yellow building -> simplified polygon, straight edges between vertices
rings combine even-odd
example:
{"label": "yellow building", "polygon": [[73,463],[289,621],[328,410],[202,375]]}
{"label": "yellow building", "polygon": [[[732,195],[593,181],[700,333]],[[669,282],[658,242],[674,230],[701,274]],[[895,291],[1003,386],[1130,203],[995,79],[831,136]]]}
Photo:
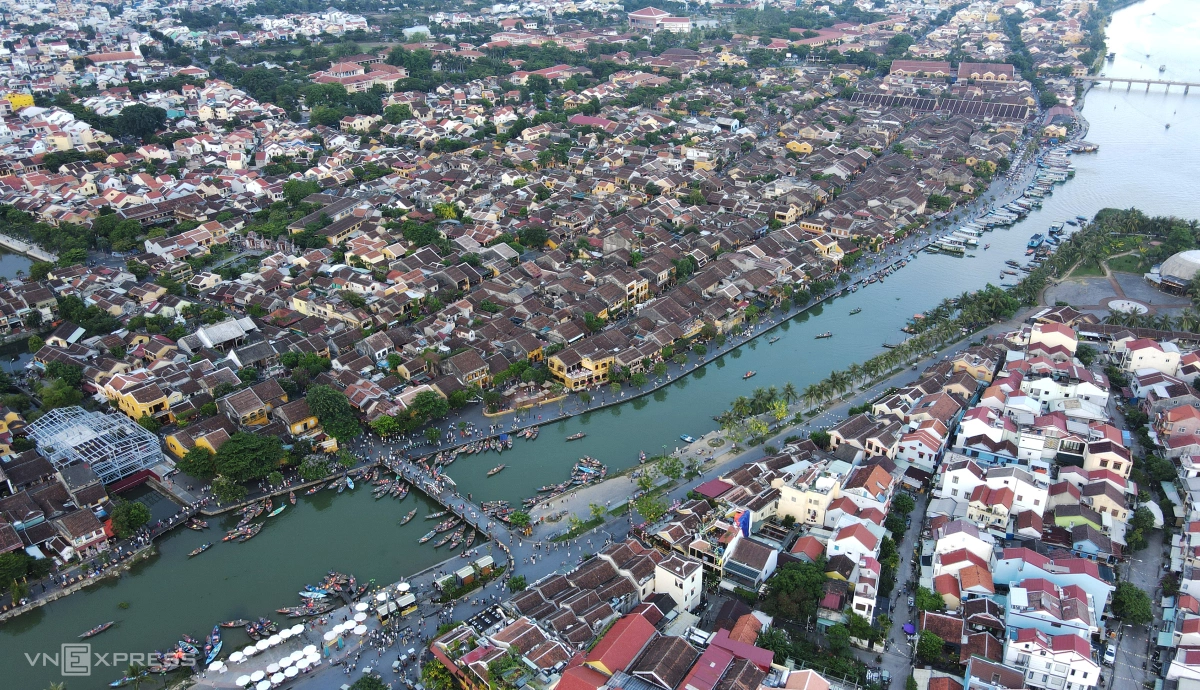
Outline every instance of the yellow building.
{"label": "yellow building", "polygon": [[615,360],[614,354],[598,352],[591,356],[585,356],[574,350],[564,350],[548,358],[548,366],[552,375],[569,390],[575,391],[607,382],[609,372]]}
{"label": "yellow building", "polygon": [[34,105],[34,97],[30,94],[24,93],[10,92],[4,96],[10,103],[14,112]]}

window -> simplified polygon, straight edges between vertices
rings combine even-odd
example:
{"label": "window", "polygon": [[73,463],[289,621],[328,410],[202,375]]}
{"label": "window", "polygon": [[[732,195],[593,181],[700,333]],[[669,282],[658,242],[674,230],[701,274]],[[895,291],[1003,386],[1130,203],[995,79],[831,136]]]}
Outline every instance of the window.
{"label": "window", "polygon": [[952,479],[952,483],[956,484],[959,483],[959,477],[957,476],[953,476]]}

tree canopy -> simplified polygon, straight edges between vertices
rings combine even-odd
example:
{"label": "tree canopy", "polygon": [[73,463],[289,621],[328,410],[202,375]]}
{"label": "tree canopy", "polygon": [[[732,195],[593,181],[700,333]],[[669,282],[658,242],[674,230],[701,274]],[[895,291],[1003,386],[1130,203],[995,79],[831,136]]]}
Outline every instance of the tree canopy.
{"label": "tree canopy", "polygon": [[311,411],[315,414],[322,425],[326,433],[342,441],[351,439],[361,434],[361,427],[345,395],[339,391],[324,385],[315,385],[308,389],[306,397]]}

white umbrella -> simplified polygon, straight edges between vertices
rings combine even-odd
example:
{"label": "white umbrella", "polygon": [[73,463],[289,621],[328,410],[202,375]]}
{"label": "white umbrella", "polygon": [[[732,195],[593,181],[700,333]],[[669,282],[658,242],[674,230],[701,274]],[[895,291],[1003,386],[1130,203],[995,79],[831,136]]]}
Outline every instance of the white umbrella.
{"label": "white umbrella", "polygon": [[266,680],[262,680],[256,685],[256,690],[270,690],[271,686],[270,681]]}
{"label": "white umbrella", "polygon": [[291,628],[282,630],[279,634],[279,636],[283,641],[293,636]]}
{"label": "white umbrella", "polygon": [[278,685],[282,683],[285,679],[285,675],[281,673],[277,673],[272,676],[270,680],[272,685]]}
{"label": "white umbrella", "polygon": [[406,582],[401,583],[397,586],[397,590],[402,593],[408,592],[410,589],[410,584]]}
{"label": "white umbrella", "polygon": [[241,663],[245,658],[245,654],[240,651],[234,651],[230,656],[228,660],[233,663]]}
{"label": "white umbrella", "polygon": [[275,674],[280,670],[280,666],[276,663],[271,663],[273,664],[268,665],[266,669],[266,674]]}
{"label": "white umbrella", "polygon": [[311,644],[306,646],[301,650],[304,656],[308,655],[312,655],[317,653],[317,647]]}
{"label": "white umbrella", "polygon": [[224,671],[225,668],[223,663],[219,661],[215,661],[207,667],[209,671],[215,671],[219,672]]}
{"label": "white umbrella", "polygon": [[310,660],[306,658],[301,660],[292,668],[299,668],[300,670],[304,670],[311,666]]}
{"label": "white umbrella", "polygon": [[379,592],[381,593],[377,594],[376,599],[379,602],[383,602],[387,600],[387,594],[384,592]]}
{"label": "white umbrella", "polygon": [[270,645],[266,639],[258,641],[255,645],[255,649],[259,651],[265,651]]}
{"label": "white umbrella", "polygon": [[269,637],[267,641],[269,646],[275,646],[279,644],[283,640],[278,634],[274,634]]}
{"label": "white umbrella", "polygon": [[254,655],[258,650],[255,645],[249,645],[242,650],[243,655],[246,657],[250,657]]}
{"label": "white umbrella", "polygon": [[[290,661],[294,663],[305,657],[308,654],[304,651],[298,650],[292,653],[289,657]],[[312,651],[315,653],[315,646]]]}
{"label": "white umbrella", "polygon": [[321,662],[321,657],[316,654],[308,656],[305,660],[311,665],[317,665]]}
{"label": "white umbrella", "polygon": [[358,625],[353,629],[353,633],[357,635],[364,635],[367,631],[367,627],[364,625]]}
{"label": "white umbrella", "polygon": [[284,658],[280,660],[279,665],[280,669],[286,668],[290,666],[294,663],[290,656]]}
{"label": "white umbrella", "polygon": [[244,675],[239,677],[235,680],[235,684],[239,686],[245,686],[252,682],[249,675]]}
{"label": "white umbrella", "polygon": [[338,630],[332,630],[324,634],[323,638],[325,642],[331,642],[337,639],[338,635]]}
{"label": "white umbrella", "polygon": [[354,619],[355,622],[361,623],[365,621],[368,614],[360,612],[355,614]]}
{"label": "white umbrella", "polygon": [[299,669],[295,667],[289,667],[283,674],[288,678],[292,678],[296,677],[299,673]]}
{"label": "white umbrella", "polygon": [[355,610],[359,612],[365,612],[368,608],[368,604],[365,602],[360,602],[355,605]]}
{"label": "white umbrella", "polygon": [[304,630],[304,624],[298,624],[293,626],[290,630],[293,636],[300,635]]}
{"label": "white umbrella", "polygon": [[261,670],[257,670],[251,674],[250,678],[252,682],[258,683],[266,677],[266,673]]}

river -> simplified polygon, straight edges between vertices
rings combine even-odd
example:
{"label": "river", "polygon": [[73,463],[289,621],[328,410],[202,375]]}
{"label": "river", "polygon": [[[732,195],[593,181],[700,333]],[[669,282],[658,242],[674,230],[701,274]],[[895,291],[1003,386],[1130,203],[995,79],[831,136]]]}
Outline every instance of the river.
{"label": "river", "polygon": [[[699,435],[716,426],[712,420],[736,395],[749,394],[754,388],[791,382],[799,388],[882,351],[882,343],[899,341],[905,321],[950,296],[997,282],[1005,259],[1023,259],[1026,240],[1052,223],[1078,215],[1091,216],[1102,207],[1139,207],[1148,213],[1200,218],[1200,205],[1192,181],[1200,179],[1200,95],[1103,86],[1088,92],[1084,114],[1091,126],[1087,139],[1100,145],[1100,152],[1075,156],[1076,178],[1056,188],[1043,207],[1014,228],[986,233],[974,259],[924,254],[882,283],[828,303],[776,329],[781,339],[772,346],[761,338],[646,397],[544,427],[537,442],[519,441],[502,459],[511,468],[490,479],[484,475],[498,461],[495,455],[461,459],[449,468],[461,491],[473,493],[476,501],[502,498],[514,501],[531,494],[537,486],[565,479],[573,462],[584,454],[596,457],[615,469],[635,464],[640,450],[652,453],[677,446],[679,434]],[[396,580],[436,563],[437,552],[414,543],[429,523],[395,524],[404,513],[423,502],[422,513],[434,509],[415,493],[400,505],[390,498],[377,502],[362,490],[340,496],[324,493],[285,511],[253,541],[242,545],[221,544],[192,560],[186,552],[220,535],[215,526],[206,532],[179,531],[160,541],[160,554],[125,577],[58,601],[0,626],[0,660],[15,688],[37,690],[58,677],[54,668],[31,668],[24,654],[51,653],[96,623],[117,619],[118,626],[93,640],[97,651],[144,651],[169,646],[183,631],[199,637],[218,620],[263,615],[297,601],[296,591],[332,568],[383,581]],[[1200,78],[1200,45],[1194,40],[1200,21],[1188,0],[1152,0],[1118,12],[1109,30],[1109,49],[1118,55],[1103,68],[1108,76],[1158,77],[1158,65],[1167,64],[1166,77]],[[102,687],[120,672],[70,680],[69,690]],[[583,430],[587,438],[567,444],[564,438]],[[816,341],[815,334],[829,330],[835,337]],[[759,376],[743,381],[742,374],[752,368]]]}

